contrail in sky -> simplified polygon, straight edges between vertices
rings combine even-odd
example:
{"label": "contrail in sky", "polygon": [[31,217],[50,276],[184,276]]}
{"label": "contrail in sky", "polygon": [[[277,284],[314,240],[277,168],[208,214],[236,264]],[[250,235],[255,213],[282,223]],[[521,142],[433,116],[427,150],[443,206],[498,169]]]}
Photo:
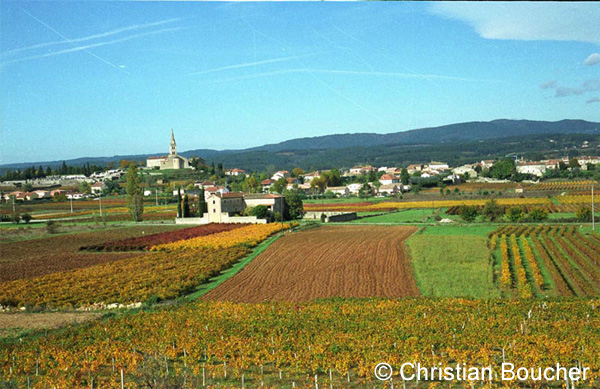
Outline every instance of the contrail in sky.
{"label": "contrail in sky", "polygon": [[441,79],[457,81],[480,82],[501,82],[496,80],[477,79],[430,74],[420,74],[406,73],[388,72],[366,71],[341,70],[331,69],[294,68],[293,68],[291,69],[285,69],[268,72],[258,73],[245,76],[236,77],[219,80],[214,80],[217,82],[224,82],[248,79],[285,74],[304,73],[319,73],[330,74],[353,75],[360,75],[403,78],[428,79]]}
{"label": "contrail in sky", "polygon": [[65,37],[45,23],[24,10],[23,11],[46,27],[50,29],[58,35],[63,37],[63,40],[48,42],[11,50],[1,53],[3,55],[11,55],[19,52],[57,45],[62,44],[69,43],[73,44],[106,37],[122,33],[122,32],[131,31],[152,27],[175,22],[181,20],[181,18],[174,18],[150,23],[133,25],[97,34],[84,37],[71,39]]}
{"label": "contrail in sky", "polygon": [[38,59],[53,56],[79,51],[83,51],[118,69],[123,71],[123,69],[116,65],[109,62],[87,50],[91,48],[104,46],[118,43],[141,37],[153,35],[166,32],[181,30],[184,27],[173,27],[175,28],[170,28],[147,32],[133,35],[113,40],[83,46],[79,46],[55,52],[19,58],[13,60],[2,62],[5,64],[25,61]]}
{"label": "contrail in sky", "polygon": [[187,75],[195,75],[204,74],[222,71],[232,69],[244,68],[266,64],[288,61],[314,55],[316,54],[306,54],[304,55],[292,56],[288,57],[278,58],[258,61],[233,65],[216,68],[200,71],[190,73]]}

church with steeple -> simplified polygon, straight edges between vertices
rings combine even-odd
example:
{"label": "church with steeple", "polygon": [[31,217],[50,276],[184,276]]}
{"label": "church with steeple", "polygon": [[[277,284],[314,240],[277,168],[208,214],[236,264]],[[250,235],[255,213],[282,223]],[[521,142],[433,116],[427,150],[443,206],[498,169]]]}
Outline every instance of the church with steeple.
{"label": "church with steeple", "polygon": [[147,158],[147,167],[149,168],[170,169],[186,169],[191,168],[189,164],[189,160],[187,158],[177,155],[177,148],[174,136],[173,129],[171,133],[171,138],[169,151],[169,155],[165,156],[157,157],[151,157]]}

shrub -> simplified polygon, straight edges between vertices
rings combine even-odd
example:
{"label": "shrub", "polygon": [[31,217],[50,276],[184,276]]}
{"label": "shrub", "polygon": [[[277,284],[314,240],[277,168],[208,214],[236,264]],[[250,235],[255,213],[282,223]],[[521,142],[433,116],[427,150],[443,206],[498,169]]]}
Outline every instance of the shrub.
{"label": "shrub", "polygon": [[22,219],[25,223],[29,223],[31,221],[32,217],[30,214],[26,213],[21,216]]}
{"label": "shrub", "polygon": [[471,222],[475,221],[475,220],[479,214],[479,212],[478,207],[474,206],[462,206],[460,210],[460,217],[465,221],[470,223]]}
{"label": "shrub", "polygon": [[53,234],[57,232],[58,230],[58,224],[53,220],[49,220],[47,221],[46,222],[46,230],[49,234]]}
{"label": "shrub", "polygon": [[508,221],[513,222],[517,222],[523,219],[525,215],[523,209],[520,207],[512,207],[507,210],[506,215]]}
{"label": "shrub", "polygon": [[492,200],[487,201],[481,212],[483,216],[484,216],[490,220],[490,221],[494,221],[500,217],[504,213],[502,207],[498,205],[498,204],[495,199],[490,199]]}
{"label": "shrub", "polygon": [[583,221],[588,222],[592,220],[592,213],[590,209],[582,206],[580,206],[576,211],[576,217],[579,221]]}
{"label": "shrub", "polygon": [[529,213],[528,217],[531,221],[536,222],[542,221],[547,219],[548,217],[548,211],[542,208],[535,208]]}

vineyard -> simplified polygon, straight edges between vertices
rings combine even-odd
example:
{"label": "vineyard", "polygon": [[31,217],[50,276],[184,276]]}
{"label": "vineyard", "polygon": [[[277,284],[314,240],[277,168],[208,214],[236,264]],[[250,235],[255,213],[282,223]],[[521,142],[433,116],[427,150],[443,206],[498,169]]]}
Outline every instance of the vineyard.
{"label": "vineyard", "polygon": [[[567,202],[569,201],[559,204],[525,205],[517,205],[509,206],[507,205],[501,206],[502,212],[505,213],[509,208],[518,207],[522,209],[524,213],[528,213],[535,209],[543,209],[549,213],[575,213],[578,209],[583,208],[591,209],[591,202],[587,203],[583,202]],[[466,205],[456,205],[449,208],[446,213],[450,215],[460,215],[462,208]],[[483,210],[484,206],[482,205],[475,205],[480,213]],[[600,202],[596,205],[600,207]]]}
{"label": "vineyard", "polygon": [[[592,180],[572,180],[570,181],[547,181],[543,182],[527,187],[527,191],[586,191],[591,190]],[[595,189],[600,189],[600,184],[596,183],[594,186]]]}
{"label": "vineyard", "polygon": [[245,226],[242,224],[210,224],[196,227],[185,228],[175,232],[167,232],[120,240],[116,241],[107,242],[97,245],[83,246],[79,247],[81,251],[147,251],[153,246],[199,237],[232,230]]}
{"label": "vineyard", "polygon": [[[223,302],[204,302],[150,312],[143,311],[18,341],[6,342],[0,350],[0,376],[15,386],[37,388],[87,388],[92,387],[121,388],[121,377],[126,388],[153,386],[158,387],[317,387],[383,387],[373,376],[373,367],[382,360],[397,368],[407,361],[416,361],[425,366],[450,365],[463,362],[469,366],[491,366],[497,372],[504,361],[520,366],[553,366],[558,362],[565,366],[581,365],[590,368],[585,387],[597,387],[600,382],[600,331],[600,300],[567,300],[551,302],[507,301],[480,301],[419,298],[399,300],[341,300],[295,303],[240,304]],[[494,386],[511,387],[540,387],[539,383],[500,382],[496,375]],[[402,379],[396,374],[393,378],[396,387],[402,387]],[[481,383],[462,382],[465,388]]]}
{"label": "vineyard", "polygon": [[[159,299],[170,299],[190,291],[195,287],[239,260],[250,252],[250,248],[274,233],[291,227],[291,224],[251,225],[206,236],[193,238],[182,242],[194,242],[184,250],[149,252],[132,257],[83,268],[56,272],[40,276],[0,283],[0,305],[11,306],[38,306],[56,308],[66,308],[113,303],[131,303],[145,301],[153,296]],[[162,251],[164,247],[184,247],[175,242],[158,246]],[[231,239],[234,233],[237,239]]]}
{"label": "vineyard", "polygon": [[[304,204],[304,211],[308,212],[329,211],[360,212],[393,211],[393,210],[414,208],[412,209],[429,208],[441,208],[463,206],[484,206],[488,200],[484,199],[470,199],[468,200],[452,200],[418,201],[392,202],[366,203],[316,203]],[[552,201],[546,197],[536,197],[532,198],[498,198],[497,203],[502,206],[530,206],[551,205]]]}
{"label": "vineyard", "polygon": [[[168,226],[147,226],[119,227],[87,227],[74,233],[55,235],[47,234],[38,239],[20,240],[19,230],[7,229],[6,236],[16,241],[0,242],[0,250],[2,257],[0,264],[0,283],[13,280],[37,277],[57,272],[88,267],[132,257],[136,253],[88,253],[79,251],[80,245],[96,245],[108,241],[127,239],[164,232],[168,234],[182,228],[174,225]],[[9,232],[16,233],[13,237]]]}
{"label": "vineyard", "polygon": [[525,298],[552,296],[596,296],[600,294],[600,239],[597,234],[583,235],[575,227],[547,226],[517,226],[511,225],[502,227],[489,234],[489,245],[500,265],[498,277],[499,285],[506,297]]}

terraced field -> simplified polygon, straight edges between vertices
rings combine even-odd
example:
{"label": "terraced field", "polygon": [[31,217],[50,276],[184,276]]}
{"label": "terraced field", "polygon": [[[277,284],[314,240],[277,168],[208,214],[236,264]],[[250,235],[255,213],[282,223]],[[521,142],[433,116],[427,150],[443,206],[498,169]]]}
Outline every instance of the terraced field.
{"label": "terraced field", "polygon": [[411,263],[404,242],[417,228],[406,226],[364,226],[344,225],[342,226],[328,226],[292,234],[279,239],[238,274],[206,294],[203,298],[209,300],[224,300],[240,302],[256,302],[272,300],[281,301],[307,301],[320,298],[335,297],[408,297],[421,295],[413,275]]}

